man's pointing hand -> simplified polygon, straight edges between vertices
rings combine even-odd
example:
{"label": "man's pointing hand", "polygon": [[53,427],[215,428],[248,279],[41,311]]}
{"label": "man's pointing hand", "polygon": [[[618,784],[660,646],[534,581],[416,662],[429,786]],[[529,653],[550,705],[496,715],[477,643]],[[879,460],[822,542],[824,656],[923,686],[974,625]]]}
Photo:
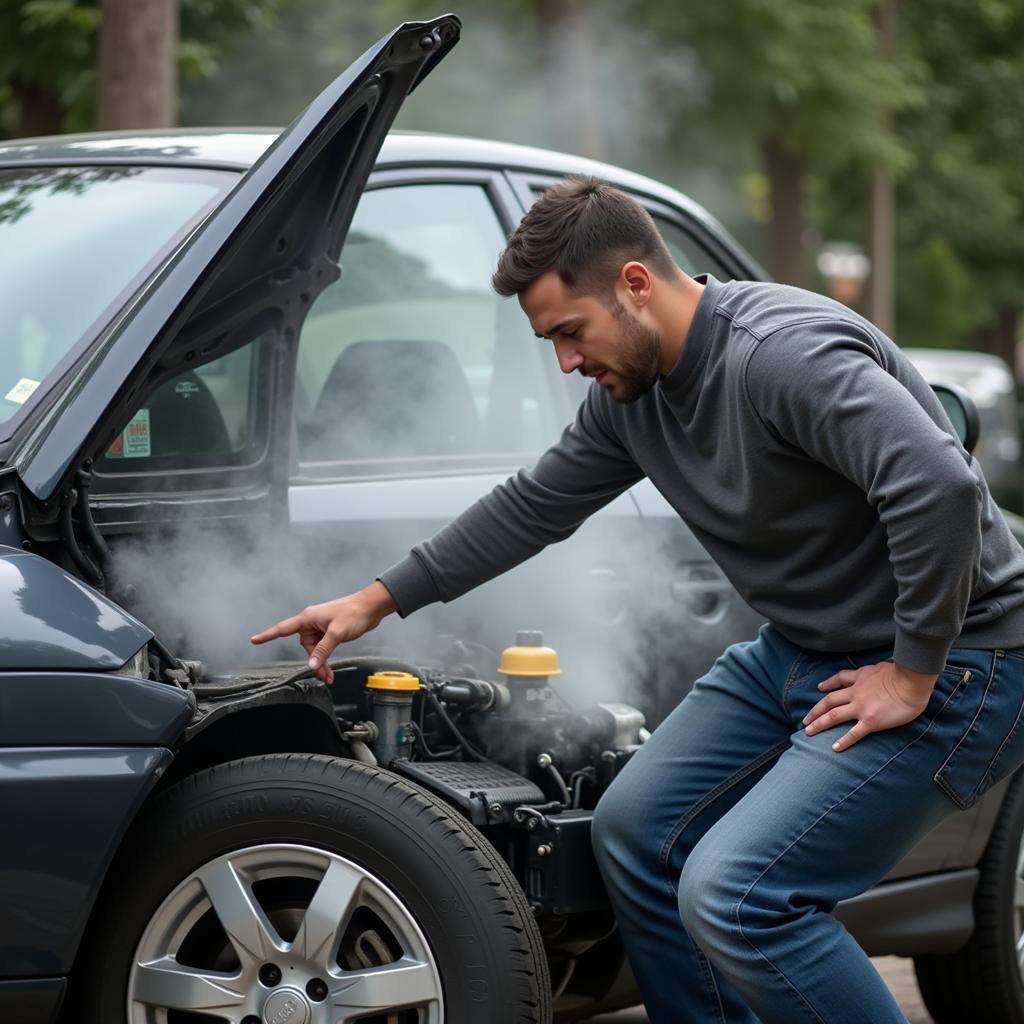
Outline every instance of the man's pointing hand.
{"label": "man's pointing hand", "polygon": [[298,634],[299,641],[309,657],[308,664],[318,678],[329,685],[333,680],[333,673],[328,663],[328,658],[338,644],[356,639],[376,627],[385,616],[398,609],[390,593],[382,583],[376,582],[356,593],[306,608],[298,614],[279,622],[251,638],[252,644],[262,644],[279,638]]}

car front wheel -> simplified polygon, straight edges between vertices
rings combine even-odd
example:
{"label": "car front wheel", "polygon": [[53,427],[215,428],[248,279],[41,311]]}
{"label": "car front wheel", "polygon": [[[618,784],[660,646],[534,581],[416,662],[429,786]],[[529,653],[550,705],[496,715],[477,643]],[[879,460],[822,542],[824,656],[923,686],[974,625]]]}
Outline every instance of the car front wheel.
{"label": "car front wheel", "polygon": [[330,757],[271,755],[218,766],[175,785],[155,799],[119,856],[73,983],[72,1012],[84,1024],[196,1024],[222,1021],[234,1024],[386,1024],[543,1024],[551,1018],[545,956],[534,920],[513,876],[480,833],[429,794],[386,771]]}

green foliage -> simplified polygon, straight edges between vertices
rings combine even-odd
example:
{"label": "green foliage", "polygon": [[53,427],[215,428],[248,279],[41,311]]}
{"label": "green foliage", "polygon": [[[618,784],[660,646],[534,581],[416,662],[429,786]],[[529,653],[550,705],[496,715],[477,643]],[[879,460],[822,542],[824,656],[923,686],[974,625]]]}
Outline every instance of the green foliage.
{"label": "green foliage", "polygon": [[0,126],[15,129],[17,111],[11,109],[25,89],[52,96],[59,108],[71,113],[70,122],[76,127],[80,119],[77,115],[83,104],[90,102],[94,81],[94,43],[100,15],[94,3],[65,0],[10,0],[0,6]]}
{"label": "green foliage", "polygon": [[963,348],[969,335],[985,319],[986,309],[984,300],[973,287],[971,275],[946,238],[930,237],[911,249],[903,248],[900,269],[896,279],[896,301],[899,317],[897,334],[900,344],[933,348],[938,347]]}
{"label": "green foliage", "polygon": [[694,51],[705,73],[707,113],[717,129],[756,143],[772,140],[791,156],[800,158],[809,165],[834,164],[852,158],[899,168],[908,164],[908,154],[897,138],[885,127],[885,113],[920,103],[919,71],[912,62],[892,64],[881,57],[873,16],[876,0],[733,0],[729,3],[670,5],[654,0],[632,0],[632,6],[670,45]]}
{"label": "green foliage", "polygon": [[[896,338],[903,343],[970,347],[978,331],[994,321],[1000,308],[1024,309],[1024,176],[1019,172],[1024,160],[1024,6],[1018,0],[905,0],[901,7],[899,48],[915,69],[925,99],[901,110],[894,127],[911,160],[911,169],[898,179],[896,258]],[[815,186],[816,220],[826,237],[859,238],[864,199],[863,176],[849,163],[821,174]]]}
{"label": "green foliage", "polygon": [[[0,5],[0,131],[9,135],[22,134],[23,108],[29,97],[41,98],[56,108],[63,130],[85,130],[92,126],[95,83],[96,41],[101,18],[99,0],[4,0]],[[216,73],[218,61],[248,33],[266,31],[285,0],[180,0],[181,27],[178,54],[181,73],[188,78]]]}

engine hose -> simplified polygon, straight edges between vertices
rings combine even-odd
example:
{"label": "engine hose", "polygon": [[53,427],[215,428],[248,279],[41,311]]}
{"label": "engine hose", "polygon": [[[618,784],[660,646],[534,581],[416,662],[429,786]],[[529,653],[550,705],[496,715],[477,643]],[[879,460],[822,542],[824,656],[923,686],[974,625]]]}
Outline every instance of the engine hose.
{"label": "engine hose", "polygon": [[[351,656],[327,663],[330,668],[335,671],[366,669],[372,672],[389,671],[396,671],[405,672],[416,677],[423,688],[427,685],[422,671],[417,667],[398,659],[380,658],[369,656]],[[315,675],[315,671],[305,667],[283,681],[290,683]]]}
{"label": "engine hose", "polygon": [[556,767],[550,754],[546,753],[542,753],[537,760],[538,766],[544,768],[553,778],[558,788],[562,798],[562,801],[567,807],[572,805],[572,799],[568,788],[561,774]]}
{"label": "engine hose", "polygon": [[449,729],[461,748],[472,760],[485,762],[490,759],[474,747],[462,734],[449,716],[441,703],[433,692],[427,691],[427,698],[435,712]]}
{"label": "engine hose", "polygon": [[92,479],[91,473],[83,469],[77,472],[76,479],[78,486],[78,499],[76,504],[79,510],[79,520],[85,532],[86,538],[98,557],[102,570],[109,575],[112,561],[111,551],[93,519],[89,502],[89,497]]}
{"label": "engine hose", "polygon": [[60,518],[62,539],[73,561],[87,582],[95,586],[103,586],[103,575],[81,549],[75,536],[72,518],[72,508],[78,500],[77,491],[70,491],[61,507]]}
{"label": "engine hose", "polygon": [[433,761],[450,759],[449,758],[461,749],[457,746],[446,750],[439,751],[435,751],[431,749],[422,730],[418,724],[414,722],[409,723],[421,753],[425,759]]}
{"label": "engine hose", "polygon": [[374,766],[378,765],[378,761],[365,742],[357,739],[348,739],[348,743],[356,759],[361,762]]}

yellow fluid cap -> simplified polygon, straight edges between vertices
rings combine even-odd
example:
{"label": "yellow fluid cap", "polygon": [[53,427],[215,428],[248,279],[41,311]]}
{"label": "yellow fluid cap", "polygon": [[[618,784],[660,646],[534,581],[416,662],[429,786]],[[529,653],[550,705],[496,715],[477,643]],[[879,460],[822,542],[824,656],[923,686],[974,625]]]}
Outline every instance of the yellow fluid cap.
{"label": "yellow fluid cap", "polygon": [[398,671],[383,671],[369,676],[366,684],[368,688],[395,691],[415,691],[420,689],[420,681],[415,675]]}
{"label": "yellow fluid cap", "polygon": [[502,651],[499,673],[512,676],[539,677],[557,675],[561,674],[557,653],[554,649],[542,645],[542,634],[537,631],[524,631],[517,634],[517,645],[506,648]]}

